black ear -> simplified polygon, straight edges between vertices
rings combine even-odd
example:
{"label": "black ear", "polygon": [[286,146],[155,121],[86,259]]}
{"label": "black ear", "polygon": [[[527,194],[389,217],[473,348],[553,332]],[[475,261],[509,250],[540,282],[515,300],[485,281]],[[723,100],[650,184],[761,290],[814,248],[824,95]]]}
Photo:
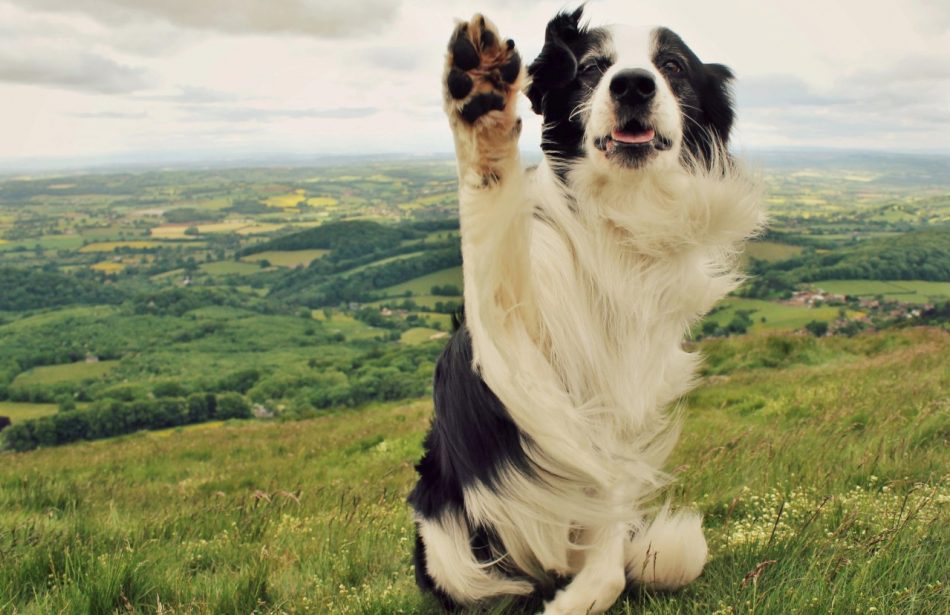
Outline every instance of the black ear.
{"label": "black ear", "polygon": [[572,12],[562,12],[555,16],[547,25],[544,45],[539,55],[527,69],[530,80],[526,93],[532,104],[532,110],[538,114],[543,114],[545,106],[544,97],[553,90],[565,87],[575,79],[577,74],[577,60],[570,45],[579,38],[583,30],[580,24],[584,9],[583,5]]}
{"label": "black ear", "polygon": [[734,118],[733,99],[731,88],[731,84],[734,79],[734,74],[729,68],[721,64],[705,64],[706,77],[705,90],[700,98],[703,102],[704,111],[708,121],[714,129],[723,145],[727,144]]}

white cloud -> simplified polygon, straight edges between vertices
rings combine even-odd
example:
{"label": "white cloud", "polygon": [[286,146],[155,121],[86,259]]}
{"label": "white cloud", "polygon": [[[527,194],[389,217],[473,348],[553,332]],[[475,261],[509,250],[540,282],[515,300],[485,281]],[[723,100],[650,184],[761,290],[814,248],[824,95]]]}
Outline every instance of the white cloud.
{"label": "white cloud", "polygon": [[390,22],[398,9],[398,3],[388,0],[364,0],[341,2],[325,0],[208,0],[19,0],[20,5],[43,11],[80,14],[114,26],[125,26],[159,19],[179,27],[234,33],[291,33],[330,37],[338,37],[370,32]]}
{"label": "white cloud", "polygon": [[[456,17],[470,17],[472,4],[456,0],[437,3],[421,0],[353,0],[343,3],[309,0],[20,0],[0,0],[0,95],[6,112],[0,116],[0,158],[105,155],[120,157],[126,152],[172,152],[347,153],[451,151],[451,138],[441,111],[440,79],[446,42]],[[738,75],[739,144],[745,147],[808,145],[950,151],[950,3],[929,1],[869,3],[863,0],[802,0],[792,5],[736,0],[727,4],[688,0],[633,4],[628,0],[592,0],[586,9],[593,23],[665,24],[680,33],[704,60],[730,64]],[[481,6],[529,60],[540,50],[546,21],[566,4],[562,0],[487,0]],[[524,103],[524,148],[536,148],[539,141],[540,124]]]}
{"label": "white cloud", "polygon": [[128,93],[143,89],[148,84],[146,71],[140,68],[123,65],[107,57],[83,51],[50,50],[41,54],[19,51],[13,47],[0,48],[0,81],[32,85],[53,87],[108,94]]}

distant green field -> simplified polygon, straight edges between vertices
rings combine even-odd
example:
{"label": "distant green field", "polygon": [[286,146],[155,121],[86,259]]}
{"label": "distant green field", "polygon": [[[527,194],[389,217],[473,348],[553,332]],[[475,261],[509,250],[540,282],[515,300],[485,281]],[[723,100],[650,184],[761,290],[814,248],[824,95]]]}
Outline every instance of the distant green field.
{"label": "distant green field", "polygon": [[328,333],[342,333],[347,340],[371,340],[381,336],[387,335],[388,331],[378,328],[372,327],[356,319],[349,315],[334,311],[331,318],[328,321],[322,310],[314,310],[312,313],[313,318],[323,322]]}
{"label": "distant green field", "polygon": [[83,237],[76,235],[50,235],[42,237],[12,241],[6,243],[0,244],[0,251],[7,251],[19,248],[23,248],[31,250],[38,246],[45,250],[72,250],[80,248],[83,244]]}
{"label": "distant green field", "polygon": [[119,361],[101,361],[91,363],[81,362],[66,364],[37,367],[20,374],[14,379],[12,386],[45,385],[63,382],[75,382],[96,379],[103,377],[118,365]]}
{"label": "distant green field", "polygon": [[[451,302],[461,303],[463,297],[457,296],[439,296],[426,294],[422,295],[415,295],[405,298],[400,295],[395,296],[391,296],[391,298],[367,303],[367,305],[388,305],[393,306],[399,304],[407,299],[412,301],[418,306],[430,309],[434,309],[436,302],[444,303]],[[427,288],[426,293],[429,293]]]}
{"label": "distant green field", "polygon": [[[460,266],[442,270],[410,280],[406,282],[383,289],[383,293],[387,296],[402,296],[407,290],[410,291],[415,295],[429,295],[431,290],[432,286],[439,285],[443,286],[449,284],[462,288],[462,268]],[[447,301],[452,298],[446,298]]]}
{"label": "distant green field", "polygon": [[404,254],[400,254],[374,261],[370,263],[352,268],[345,271],[341,275],[346,276],[360,272],[369,268],[401,260],[404,260],[424,254],[424,251],[418,251]]}
{"label": "distant green field", "polygon": [[211,275],[244,275],[260,271],[260,265],[245,262],[225,261],[217,261],[219,262],[205,263],[200,266],[201,270]]}
{"label": "distant green field", "polygon": [[830,307],[810,308],[786,305],[768,301],[730,297],[723,301],[719,310],[706,318],[723,325],[728,323],[732,318],[736,310],[749,310],[753,312],[750,317],[754,324],[751,328],[752,332],[779,329],[799,329],[811,321],[832,321],[838,316],[838,307]]}
{"label": "distant green field", "polygon": [[745,251],[745,256],[767,261],[778,261],[790,258],[802,252],[803,248],[799,246],[769,241],[756,241],[748,244]]}
{"label": "distant green field", "polygon": [[427,342],[433,339],[438,339],[446,336],[447,333],[424,327],[415,327],[404,331],[401,336],[401,342],[413,345]]}
{"label": "distant green field", "polygon": [[885,298],[910,303],[923,303],[950,299],[950,282],[912,281],[842,280],[823,280],[812,283],[814,286],[831,293],[863,297],[873,297],[882,294]]}
{"label": "distant green field", "polygon": [[268,251],[257,253],[243,257],[241,260],[248,263],[257,263],[263,260],[266,260],[275,266],[286,267],[294,267],[307,265],[311,262],[326,255],[330,250],[318,249],[313,249],[309,250],[279,251]]}
{"label": "distant green field", "polygon": [[11,402],[0,402],[0,416],[5,416],[10,418],[13,423],[49,415],[57,412],[57,405],[53,404],[42,404]]}

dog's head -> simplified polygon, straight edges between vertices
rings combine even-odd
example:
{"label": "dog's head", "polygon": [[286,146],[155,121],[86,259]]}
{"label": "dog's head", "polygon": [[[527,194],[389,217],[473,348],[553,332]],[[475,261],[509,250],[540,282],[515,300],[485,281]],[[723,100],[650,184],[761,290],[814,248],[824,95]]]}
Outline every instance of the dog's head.
{"label": "dog's head", "polygon": [[535,112],[543,116],[544,124],[542,146],[548,156],[567,163],[583,157],[599,164],[639,170],[661,160],[706,160],[726,146],[734,116],[729,86],[733,74],[724,65],[703,63],[678,35],[667,29],[638,30],[624,27],[589,28],[581,24],[583,7],[571,13],[560,13],[548,23],[543,50],[528,70],[531,81],[526,92]]}

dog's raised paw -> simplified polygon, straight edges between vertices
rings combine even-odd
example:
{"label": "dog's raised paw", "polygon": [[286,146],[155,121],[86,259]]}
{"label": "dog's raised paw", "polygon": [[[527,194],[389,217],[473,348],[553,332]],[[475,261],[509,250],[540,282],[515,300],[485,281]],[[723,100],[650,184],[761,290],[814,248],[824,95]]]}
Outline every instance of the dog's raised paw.
{"label": "dog's raised paw", "polygon": [[501,39],[493,24],[481,15],[475,15],[470,22],[458,24],[449,43],[444,88],[448,112],[465,124],[472,125],[493,112],[509,112],[514,115],[514,101],[520,89],[523,71],[521,59],[512,40]]}

